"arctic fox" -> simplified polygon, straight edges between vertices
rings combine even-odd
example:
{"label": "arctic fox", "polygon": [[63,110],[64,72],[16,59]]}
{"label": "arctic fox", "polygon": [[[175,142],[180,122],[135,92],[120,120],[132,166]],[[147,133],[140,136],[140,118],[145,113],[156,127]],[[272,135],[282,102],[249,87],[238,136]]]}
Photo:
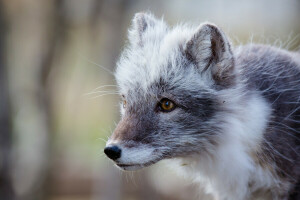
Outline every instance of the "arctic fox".
{"label": "arctic fox", "polygon": [[185,25],[180,25],[173,28],[168,27],[163,20],[157,19],[152,14],[138,13],[134,18],[129,33],[129,43],[123,52],[117,65],[115,76],[123,100],[120,107],[122,118],[108,142],[104,152],[119,167],[124,170],[136,170],[153,164],[163,159],[168,159],[185,175],[201,185],[217,200],[273,199],[300,199],[300,58],[300,54],[264,45],[249,45],[233,48],[223,31],[213,24],[205,23],[196,28]]}

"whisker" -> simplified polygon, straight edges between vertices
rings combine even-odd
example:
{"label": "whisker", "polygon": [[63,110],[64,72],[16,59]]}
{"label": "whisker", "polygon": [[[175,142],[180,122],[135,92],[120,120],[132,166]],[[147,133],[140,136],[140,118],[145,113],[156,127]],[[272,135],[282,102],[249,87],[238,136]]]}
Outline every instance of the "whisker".
{"label": "whisker", "polygon": [[79,55],[80,57],[84,59],[88,62],[97,66],[109,73],[109,74],[114,75],[114,73],[110,70],[106,68],[101,65],[96,63],[81,55]]}
{"label": "whisker", "polygon": [[117,87],[117,85],[103,85],[101,86],[100,86],[92,90],[93,91],[95,91],[101,88],[108,87]]}
{"label": "whisker", "polygon": [[88,98],[90,99],[93,99],[104,96],[109,95],[119,95],[119,93],[116,93],[113,92],[109,93],[100,93],[100,94],[93,97]]}
{"label": "whisker", "polygon": [[100,153],[101,158],[102,156],[106,156],[105,155],[104,153]]}
{"label": "whisker", "polygon": [[91,94],[106,93],[117,93],[117,91],[94,91],[92,92],[86,93],[82,96],[92,95]]}
{"label": "whisker", "polygon": [[106,143],[108,141],[102,138],[98,138],[95,140],[100,140]]}

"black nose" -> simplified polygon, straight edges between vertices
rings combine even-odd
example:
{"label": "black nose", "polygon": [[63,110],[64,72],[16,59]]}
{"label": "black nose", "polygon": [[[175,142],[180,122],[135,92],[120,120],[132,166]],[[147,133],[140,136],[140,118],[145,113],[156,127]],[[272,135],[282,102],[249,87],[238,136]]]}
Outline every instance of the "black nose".
{"label": "black nose", "polygon": [[104,149],[104,152],[110,159],[115,160],[121,157],[121,149],[117,146],[113,145],[115,146],[109,146]]}

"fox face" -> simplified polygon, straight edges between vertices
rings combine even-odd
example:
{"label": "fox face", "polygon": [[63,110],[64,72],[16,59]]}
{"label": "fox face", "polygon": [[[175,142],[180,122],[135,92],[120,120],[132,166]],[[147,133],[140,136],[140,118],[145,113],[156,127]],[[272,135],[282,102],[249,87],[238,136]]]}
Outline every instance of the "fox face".
{"label": "fox face", "polygon": [[229,98],[233,90],[238,88],[237,79],[235,71],[235,60],[232,53],[230,44],[221,30],[212,24],[203,24],[196,28],[180,26],[171,29],[161,20],[156,19],[152,15],[140,13],[135,15],[129,34],[129,43],[118,62],[115,74],[122,100],[120,107],[122,116],[120,121],[105,148],[105,153],[121,168],[125,170],[135,170],[155,163],[162,159],[191,156],[195,154],[208,154],[212,152],[220,141],[225,116],[232,111],[229,105],[235,102]]}

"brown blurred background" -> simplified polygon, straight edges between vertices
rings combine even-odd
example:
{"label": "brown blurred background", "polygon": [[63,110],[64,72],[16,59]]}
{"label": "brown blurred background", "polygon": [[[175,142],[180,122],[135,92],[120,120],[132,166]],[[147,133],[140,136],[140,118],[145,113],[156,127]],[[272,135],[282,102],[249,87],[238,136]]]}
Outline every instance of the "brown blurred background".
{"label": "brown blurred background", "polygon": [[[300,46],[300,0],[253,0],[249,1],[233,0],[222,1],[218,0],[205,1],[193,0],[140,0],[1,0],[0,5],[0,200],[20,200],[83,200],[90,199],[94,200],[179,199],[196,199],[200,197],[195,194],[196,186],[179,177],[162,162],[146,169],[136,172],[120,172],[103,154],[103,148],[119,117],[118,104],[118,96],[110,93],[116,91],[114,77],[107,71],[113,71],[118,57],[126,41],[126,31],[135,12],[142,11],[150,11],[159,17],[163,16],[170,25],[186,21],[198,24],[204,21],[210,21],[222,27],[236,45],[250,42],[267,43],[293,50]],[[104,96],[98,97],[99,93],[85,94],[91,92],[96,88],[105,85],[112,85],[101,89],[108,91]]]}

